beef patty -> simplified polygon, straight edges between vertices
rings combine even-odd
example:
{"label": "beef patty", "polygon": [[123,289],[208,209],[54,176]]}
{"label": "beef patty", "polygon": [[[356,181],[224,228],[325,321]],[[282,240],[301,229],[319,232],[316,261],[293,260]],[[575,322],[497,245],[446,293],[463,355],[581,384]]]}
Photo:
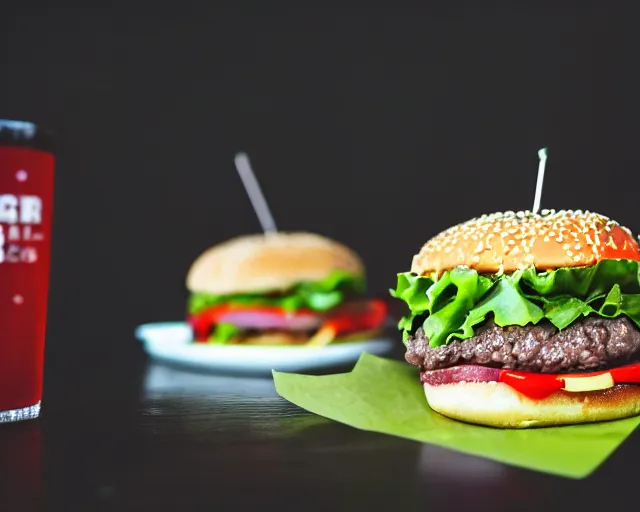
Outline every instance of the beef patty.
{"label": "beef patty", "polygon": [[561,331],[545,319],[536,325],[499,327],[491,320],[476,329],[476,333],[471,339],[453,341],[446,345],[432,348],[421,326],[408,340],[405,358],[410,363],[419,367],[424,371],[440,369],[463,364],[475,364],[516,370],[546,373],[565,373],[585,371],[594,371],[628,363],[640,359],[640,330],[626,317],[611,319],[593,316],[580,319]]}

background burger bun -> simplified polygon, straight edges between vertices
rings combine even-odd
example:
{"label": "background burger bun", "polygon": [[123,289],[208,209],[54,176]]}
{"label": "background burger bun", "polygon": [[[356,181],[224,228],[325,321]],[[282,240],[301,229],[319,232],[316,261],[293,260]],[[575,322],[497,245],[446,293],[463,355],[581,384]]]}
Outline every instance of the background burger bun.
{"label": "background burger bun", "polygon": [[538,215],[528,211],[496,213],[481,216],[449,228],[428,241],[413,259],[411,271],[419,275],[438,273],[463,265],[484,273],[510,272],[532,266],[540,270],[593,265],[604,259],[621,259],[640,260],[640,247],[629,229],[600,214],[577,210],[542,210]]}
{"label": "background burger bun", "polygon": [[575,424],[620,419],[640,414],[640,385],[618,385],[605,390],[586,392],[571,392],[559,391],[542,400],[532,400],[505,383],[485,383],[467,382],[434,386],[424,384],[424,391],[430,407],[435,411],[443,415],[460,421],[499,428],[520,428]]}
{"label": "background burger bun", "polygon": [[280,233],[269,235],[258,234],[236,237],[213,247],[201,254],[193,263],[187,274],[186,285],[191,292],[200,292],[218,295],[242,293],[258,293],[283,291],[303,281],[318,281],[329,276],[333,271],[340,270],[354,275],[362,275],[364,271],[363,263],[357,254],[345,246],[333,240],[313,233],[298,232]]}

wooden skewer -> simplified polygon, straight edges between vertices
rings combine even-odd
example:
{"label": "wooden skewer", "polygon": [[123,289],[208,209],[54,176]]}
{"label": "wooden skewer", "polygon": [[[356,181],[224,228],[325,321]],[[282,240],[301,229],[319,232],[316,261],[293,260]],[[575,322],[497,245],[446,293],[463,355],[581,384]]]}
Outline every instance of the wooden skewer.
{"label": "wooden skewer", "polygon": [[238,153],[235,157],[235,165],[263,230],[266,235],[277,233],[277,228],[267,202],[261,190],[259,183],[251,166],[248,156],[244,153]]}

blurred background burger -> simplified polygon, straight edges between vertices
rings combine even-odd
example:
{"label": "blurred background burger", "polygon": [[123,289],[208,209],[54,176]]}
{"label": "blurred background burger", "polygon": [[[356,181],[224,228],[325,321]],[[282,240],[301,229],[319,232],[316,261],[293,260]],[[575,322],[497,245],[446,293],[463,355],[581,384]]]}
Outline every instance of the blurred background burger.
{"label": "blurred background burger", "polygon": [[365,269],[359,256],[349,248],[335,241],[317,234],[301,232],[274,233],[239,236],[208,249],[195,260],[187,274],[186,285],[190,293],[188,308],[188,319],[196,343],[263,345],[298,345],[317,346],[368,338],[378,333],[383,326],[387,311],[384,301],[365,298],[366,282]]}

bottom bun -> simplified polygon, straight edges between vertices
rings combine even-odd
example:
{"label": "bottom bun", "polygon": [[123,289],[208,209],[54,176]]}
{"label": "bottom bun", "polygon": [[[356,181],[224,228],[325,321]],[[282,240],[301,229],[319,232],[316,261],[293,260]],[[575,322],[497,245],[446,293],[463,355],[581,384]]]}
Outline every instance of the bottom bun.
{"label": "bottom bun", "polygon": [[523,428],[586,423],[619,419],[640,414],[640,385],[631,385],[621,384],[605,390],[585,392],[574,392],[558,391],[543,399],[530,399],[505,383],[492,382],[488,383],[467,382],[432,386],[424,383],[424,389],[428,404],[435,411],[445,416],[465,422],[501,428]]}
{"label": "bottom bun", "polygon": [[[299,333],[280,331],[273,331],[271,332],[255,333],[235,336],[231,337],[228,343],[238,345],[281,346],[293,345],[294,346],[303,346],[311,339],[310,336],[303,333]],[[334,344],[359,341],[370,339],[379,334],[380,330],[367,330],[358,332],[335,339],[329,344]]]}

